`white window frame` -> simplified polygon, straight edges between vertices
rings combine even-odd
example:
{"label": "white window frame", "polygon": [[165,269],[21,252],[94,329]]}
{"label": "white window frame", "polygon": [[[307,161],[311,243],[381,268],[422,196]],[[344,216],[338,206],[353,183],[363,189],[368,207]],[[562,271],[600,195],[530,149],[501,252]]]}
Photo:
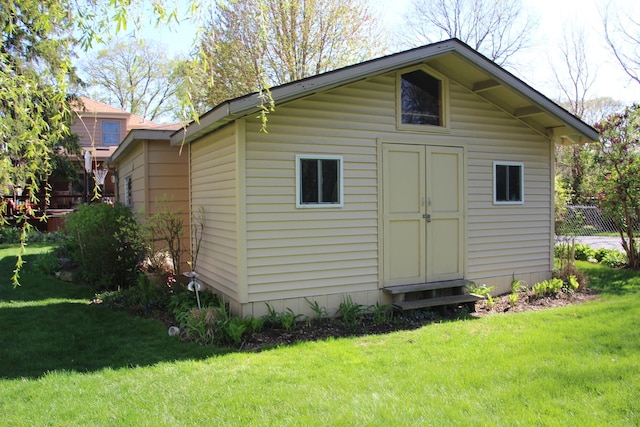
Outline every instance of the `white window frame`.
{"label": "white window frame", "polygon": [[[299,154],[295,156],[296,166],[296,208],[340,208],[344,206],[344,182],[343,178],[344,172],[344,161],[343,156],[337,155],[326,155],[316,154],[312,155],[306,154]],[[301,160],[338,160],[338,195],[339,199],[338,203],[302,203],[301,199],[302,191],[302,185]]]}
{"label": "white window frame", "polygon": [[[446,133],[450,131],[449,126],[449,81],[445,76],[427,66],[417,66],[398,71],[396,75],[396,125],[398,130],[405,130],[438,133]],[[410,73],[415,71],[421,71],[440,81],[441,87],[441,125],[417,124],[407,124],[402,122],[402,75]]]}
{"label": "white window frame", "polygon": [[[103,120],[101,125],[102,127],[102,145],[107,146],[116,146],[120,144],[121,124],[119,121],[113,120]],[[110,125],[108,124],[113,124],[117,125],[117,132],[105,132],[105,125]],[[105,140],[105,135],[117,135],[117,142],[113,143],[109,142],[108,144]]]}
{"label": "white window frame", "polygon": [[124,205],[130,207],[132,207],[133,203],[132,175],[129,175],[124,178]]}
{"label": "white window frame", "polygon": [[[525,196],[524,164],[523,162],[501,161],[493,161],[493,203],[497,205],[520,205],[524,204]],[[497,166],[518,166],[520,169],[520,200],[510,201],[512,200],[497,200]]]}

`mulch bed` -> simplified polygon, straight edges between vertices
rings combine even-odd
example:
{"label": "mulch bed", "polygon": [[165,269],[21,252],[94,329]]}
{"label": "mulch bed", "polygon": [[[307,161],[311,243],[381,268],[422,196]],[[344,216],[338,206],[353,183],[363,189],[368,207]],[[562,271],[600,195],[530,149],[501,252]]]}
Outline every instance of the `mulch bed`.
{"label": "mulch bed", "polygon": [[597,297],[597,292],[587,289],[573,294],[561,292],[555,296],[537,298],[533,292],[520,292],[517,304],[510,304],[509,295],[493,298],[494,303],[491,307],[486,300],[477,302],[473,313],[469,313],[464,310],[448,308],[442,308],[436,311],[415,310],[410,312],[404,312],[396,313],[392,321],[380,324],[374,323],[372,318],[365,317],[354,329],[345,328],[340,319],[315,319],[308,322],[299,322],[295,327],[288,331],[280,329],[267,328],[246,337],[238,349],[248,351],[254,351],[302,342],[323,340],[325,339],[390,333],[395,331],[416,329],[426,325],[443,321],[448,321],[469,316],[479,318],[491,315],[499,315],[507,313],[528,311],[579,304]]}

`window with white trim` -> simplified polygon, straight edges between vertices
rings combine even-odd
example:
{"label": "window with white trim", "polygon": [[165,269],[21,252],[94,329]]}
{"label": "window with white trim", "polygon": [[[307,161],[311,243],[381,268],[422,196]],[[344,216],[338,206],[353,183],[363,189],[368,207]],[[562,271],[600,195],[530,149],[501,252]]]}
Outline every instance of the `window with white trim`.
{"label": "window with white trim", "polygon": [[342,156],[302,155],[296,155],[296,207],[343,207],[343,160]]}
{"label": "window with white trim", "polygon": [[132,194],[132,176],[130,175],[125,177],[124,182],[124,202],[125,206],[131,207],[133,203]]}
{"label": "window with white trim", "polygon": [[524,164],[521,162],[494,162],[494,203],[499,204],[522,204],[524,201]]}
{"label": "window with white trim", "polygon": [[398,127],[403,128],[443,131],[447,128],[447,80],[434,71],[427,71],[421,68],[409,70],[398,75],[397,82],[397,91]]}
{"label": "window with white trim", "polygon": [[115,145],[119,145],[120,141],[120,122],[116,121],[102,121],[102,141],[103,145],[108,145],[112,146]]}

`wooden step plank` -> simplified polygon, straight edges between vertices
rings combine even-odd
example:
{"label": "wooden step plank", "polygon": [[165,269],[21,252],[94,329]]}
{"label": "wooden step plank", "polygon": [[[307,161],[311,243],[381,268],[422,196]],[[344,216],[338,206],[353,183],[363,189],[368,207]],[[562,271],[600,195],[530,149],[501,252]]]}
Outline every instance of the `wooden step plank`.
{"label": "wooden step plank", "polygon": [[463,279],[453,280],[432,282],[402,285],[395,285],[382,288],[384,292],[394,295],[398,294],[424,291],[440,289],[466,287],[473,282]]}
{"label": "wooden step plank", "polygon": [[483,299],[482,296],[474,294],[468,294],[464,295],[458,295],[426,299],[397,302],[393,304],[393,305],[403,310],[410,310],[422,308],[468,303],[475,302]]}

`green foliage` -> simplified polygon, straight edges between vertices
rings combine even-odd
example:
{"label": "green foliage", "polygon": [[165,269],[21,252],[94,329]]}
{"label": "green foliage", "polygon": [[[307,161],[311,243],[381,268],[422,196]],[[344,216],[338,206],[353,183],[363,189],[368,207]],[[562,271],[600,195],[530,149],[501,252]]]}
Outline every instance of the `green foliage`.
{"label": "green foliage", "polygon": [[595,259],[595,255],[596,251],[586,244],[575,244],[574,249],[574,256],[575,260],[586,261],[593,259]]}
{"label": "green foliage", "polygon": [[635,225],[640,222],[640,159],[640,105],[635,105],[626,108],[623,112],[614,114],[594,126],[600,132],[600,150],[598,156],[598,163],[601,169],[598,174],[599,180],[598,201],[602,210],[613,222],[622,240],[623,247],[627,255],[628,265],[631,269],[640,269],[640,247],[636,244],[637,232]]}
{"label": "green foliage", "polygon": [[341,318],[344,326],[347,330],[354,331],[357,329],[358,323],[359,318],[365,313],[365,307],[360,304],[354,303],[350,295],[346,295],[346,296],[340,304],[337,310],[336,315]]}
{"label": "green foliage", "polygon": [[616,250],[609,250],[604,256],[601,261],[601,263],[609,267],[614,268],[619,268],[624,266],[628,264],[628,259],[626,255],[620,251]]}
{"label": "green foliage", "polygon": [[283,329],[288,331],[292,329],[296,323],[297,320],[302,316],[294,313],[289,307],[283,312],[279,314],[279,322]]}
{"label": "green foliage", "polygon": [[54,250],[44,254],[40,254],[34,263],[36,270],[45,275],[53,276],[61,270],[62,266],[58,252]]}
{"label": "green foliage", "polygon": [[254,331],[261,327],[261,323],[251,318],[244,319],[230,316],[227,308],[222,299],[218,299],[216,304],[211,306],[200,309],[194,308],[190,309],[184,317],[184,322],[182,326],[182,333],[184,338],[189,341],[194,341],[200,344],[205,345],[215,344],[219,345],[240,344],[243,336],[248,331]]}
{"label": "green foliage", "polygon": [[100,290],[111,290],[130,287],[137,282],[137,268],[143,256],[145,248],[144,235],[140,226],[130,209],[121,204],[112,205],[101,203],[82,205],[77,211],[67,215],[65,219],[65,229],[66,237],[63,247],[67,256],[78,269],[78,274],[80,278]]}
{"label": "green foliage", "polygon": [[563,280],[559,278],[553,278],[551,279],[540,282],[533,285],[532,290],[537,298],[541,298],[547,296],[552,296],[557,294],[563,290],[564,284]]}
{"label": "green foliage", "polygon": [[285,330],[289,330],[293,328],[298,320],[304,316],[296,314],[290,308],[286,308],[285,312],[277,312],[269,303],[265,303],[268,311],[267,315],[263,316],[264,323],[272,327],[278,328],[279,326]]}
{"label": "green foliage", "polygon": [[513,292],[509,294],[509,303],[512,307],[516,305],[519,300],[519,295],[517,292]]}
{"label": "green foliage", "polygon": [[316,319],[322,319],[328,317],[328,312],[326,308],[319,305],[320,304],[316,301],[311,302],[310,300],[305,297],[305,300],[311,309],[314,313]]}
{"label": "green foliage", "polygon": [[493,292],[495,288],[494,286],[488,286],[485,284],[479,285],[479,286],[474,283],[471,284],[467,286],[467,287],[470,293],[471,293],[485,297],[490,296],[491,292]]}
{"label": "green foliage", "polygon": [[19,228],[6,225],[2,225],[0,228],[0,243],[16,243],[20,242],[21,230]]}
{"label": "green foliage", "polygon": [[372,314],[372,320],[375,325],[380,325],[388,322],[393,320],[393,310],[391,305],[385,304],[381,304],[378,301],[374,306],[370,306],[368,311]]}
{"label": "green foliage", "polygon": [[574,263],[563,266],[561,270],[554,272],[553,276],[561,280],[564,284],[565,289],[573,291],[580,289],[586,289],[588,284],[588,278],[583,271],[579,270]]}
{"label": "green foliage", "polygon": [[[197,301],[194,293],[183,289],[172,294],[168,303],[168,308],[178,323],[182,328],[185,324],[185,320],[190,310],[197,307]],[[200,302],[202,307],[211,307],[218,306],[220,303],[218,296],[208,291],[199,291]]]}
{"label": "green foliage", "polygon": [[[54,232],[50,233],[42,232],[36,229],[32,228],[26,232],[25,242],[30,243],[36,243],[59,242],[63,241],[60,233]],[[22,228],[6,225],[2,225],[0,228],[0,243],[20,243],[21,240]]]}

